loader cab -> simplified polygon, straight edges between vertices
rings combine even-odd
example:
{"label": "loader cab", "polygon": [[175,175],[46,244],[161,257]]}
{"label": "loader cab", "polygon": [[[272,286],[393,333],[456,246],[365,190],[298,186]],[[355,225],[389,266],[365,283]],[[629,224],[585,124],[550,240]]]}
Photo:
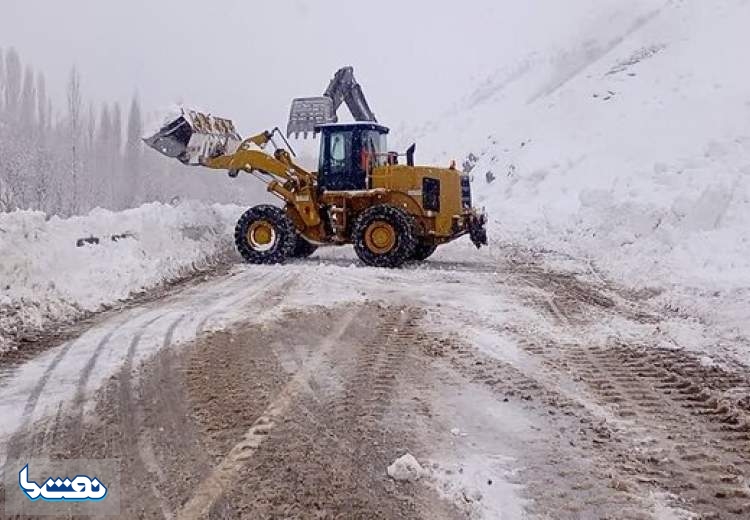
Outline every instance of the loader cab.
{"label": "loader cab", "polygon": [[374,167],[384,165],[387,161],[387,148],[386,139],[389,129],[374,122],[322,124],[315,127],[315,132],[321,134],[318,174],[318,185],[320,189],[330,191],[346,190],[348,191],[369,189],[369,175]]}

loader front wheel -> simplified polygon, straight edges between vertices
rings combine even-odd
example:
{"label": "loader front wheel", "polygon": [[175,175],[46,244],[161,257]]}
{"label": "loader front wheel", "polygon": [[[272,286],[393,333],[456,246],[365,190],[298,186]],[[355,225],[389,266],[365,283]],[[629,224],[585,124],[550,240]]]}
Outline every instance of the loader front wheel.
{"label": "loader front wheel", "polygon": [[352,233],[355,251],[359,258],[367,265],[378,267],[399,267],[413,256],[416,245],[415,226],[413,219],[409,214],[399,208],[388,205],[378,205],[365,210],[354,222]]}
{"label": "loader front wheel", "polygon": [[271,264],[280,263],[292,255],[297,241],[297,235],[293,224],[282,209],[269,205],[258,205],[247,210],[238,221],[235,230],[235,243],[239,253],[247,262],[255,264]]}

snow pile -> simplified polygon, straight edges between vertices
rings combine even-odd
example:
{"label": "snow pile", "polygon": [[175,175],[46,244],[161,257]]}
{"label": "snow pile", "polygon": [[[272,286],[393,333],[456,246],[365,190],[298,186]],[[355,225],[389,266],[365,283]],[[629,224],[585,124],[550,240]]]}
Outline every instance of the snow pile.
{"label": "snow pile", "polygon": [[158,132],[165,126],[174,121],[183,115],[183,105],[173,104],[155,109],[148,113],[140,136],[144,139],[148,139]]}
{"label": "snow pile", "polygon": [[415,457],[409,453],[407,453],[395,460],[387,469],[387,474],[396,481],[415,481],[420,479],[424,475],[424,470]]}
{"label": "snow pile", "polygon": [[741,0],[717,0],[710,2],[655,2],[660,8],[645,4],[630,16],[613,17],[598,31],[586,33],[585,43],[571,42],[567,60],[535,54],[522,59],[498,76],[492,76],[464,103],[464,109],[424,138],[425,147],[441,160],[437,150],[456,150],[470,151],[476,203],[487,206],[492,221],[491,238],[549,248],[592,260],[591,265],[635,286],[691,286],[707,291],[750,286],[750,136],[750,71],[744,66],[750,35],[746,28],[750,4]]}
{"label": "snow pile", "polygon": [[[39,330],[50,323],[75,319],[86,312],[95,311],[126,298],[133,293],[175,280],[210,266],[233,247],[231,243],[233,227],[243,208],[230,205],[210,205],[189,201],[176,207],[155,203],[120,212],[97,209],[91,211],[88,215],[63,219],[53,217],[48,220],[42,212],[22,211],[0,214],[0,249],[2,256],[0,267],[0,351],[8,347],[11,338],[25,332]],[[79,239],[98,238],[99,244],[83,242],[78,248]]]}

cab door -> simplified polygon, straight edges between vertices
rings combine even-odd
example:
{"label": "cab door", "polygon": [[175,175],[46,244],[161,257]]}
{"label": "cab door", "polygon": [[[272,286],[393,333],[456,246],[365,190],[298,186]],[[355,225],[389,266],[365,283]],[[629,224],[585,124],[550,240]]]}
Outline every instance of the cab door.
{"label": "cab door", "polygon": [[319,187],[325,190],[355,190],[364,188],[361,182],[357,182],[353,158],[354,154],[354,132],[350,130],[336,130],[338,131],[325,132],[321,141],[320,165],[318,175]]}

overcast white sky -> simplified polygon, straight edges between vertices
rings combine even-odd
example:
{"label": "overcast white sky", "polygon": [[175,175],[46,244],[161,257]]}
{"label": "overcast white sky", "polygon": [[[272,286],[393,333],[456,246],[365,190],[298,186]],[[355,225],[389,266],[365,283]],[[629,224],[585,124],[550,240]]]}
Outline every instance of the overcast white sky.
{"label": "overcast white sky", "polygon": [[0,21],[0,47],[16,46],[23,60],[46,73],[51,92],[60,99],[71,64],[79,66],[87,99],[127,101],[137,89],[146,112],[178,101],[205,108],[215,114],[233,118],[244,134],[277,125],[284,127],[291,98],[321,94],[336,68],[350,63],[380,121],[395,127],[402,122],[430,118],[470,90],[473,82],[544,41],[585,28],[592,20],[591,6],[624,4],[621,0],[470,0],[459,1],[337,0],[208,1],[177,0],[3,0]]}

